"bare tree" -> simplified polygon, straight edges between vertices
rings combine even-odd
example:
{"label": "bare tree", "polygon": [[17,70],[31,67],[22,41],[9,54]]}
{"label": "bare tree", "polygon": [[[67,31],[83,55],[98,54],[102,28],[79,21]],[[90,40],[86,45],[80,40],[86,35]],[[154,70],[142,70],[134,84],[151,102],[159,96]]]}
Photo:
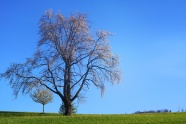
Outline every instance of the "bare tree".
{"label": "bare tree", "polygon": [[51,91],[45,88],[38,88],[37,90],[30,94],[30,96],[34,102],[36,102],[42,104],[43,108],[43,114],[44,112],[44,106],[49,103],[51,103],[53,99],[53,95]]}
{"label": "bare tree", "polygon": [[41,17],[40,22],[40,29],[39,33],[41,37],[38,43],[38,48],[34,55],[30,58],[28,58],[26,62],[22,64],[12,64],[1,76],[6,78],[10,80],[10,84],[12,87],[15,95],[17,96],[20,91],[23,93],[29,93],[35,86],[40,85],[44,86],[59,96],[64,104],[65,108],[65,115],[72,115],[72,102],[76,99],[81,97],[82,92],[89,88],[89,85],[92,84],[101,90],[101,94],[103,95],[105,90],[105,82],[118,83],[121,81],[121,74],[119,68],[119,63],[118,56],[112,53],[109,43],[108,38],[111,34],[106,31],[98,31],[93,35],[90,31],[90,26],[88,25],[86,15],[78,13],[74,14],[69,17],[66,17],[60,13],[55,14],[50,9]]}

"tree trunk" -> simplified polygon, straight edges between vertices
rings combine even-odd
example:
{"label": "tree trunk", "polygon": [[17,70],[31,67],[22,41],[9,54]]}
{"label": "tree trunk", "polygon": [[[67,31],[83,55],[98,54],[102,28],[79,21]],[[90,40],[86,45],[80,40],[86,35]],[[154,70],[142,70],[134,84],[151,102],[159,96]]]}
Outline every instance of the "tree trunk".
{"label": "tree trunk", "polygon": [[43,114],[44,112],[44,103],[43,105]]}
{"label": "tree trunk", "polygon": [[63,83],[65,83],[64,88],[64,102],[63,100],[65,108],[65,112],[64,115],[68,116],[72,115],[72,108],[71,93],[71,86],[70,88],[71,80],[71,68],[70,63],[71,63],[69,59],[67,66],[66,64],[65,82]]}
{"label": "tree trunk", "polygon": [[69,116],[72,115],[72,102],[69,100],[68,100],[64,102],[65,110],[64,116],[65,114],[65,116]]}

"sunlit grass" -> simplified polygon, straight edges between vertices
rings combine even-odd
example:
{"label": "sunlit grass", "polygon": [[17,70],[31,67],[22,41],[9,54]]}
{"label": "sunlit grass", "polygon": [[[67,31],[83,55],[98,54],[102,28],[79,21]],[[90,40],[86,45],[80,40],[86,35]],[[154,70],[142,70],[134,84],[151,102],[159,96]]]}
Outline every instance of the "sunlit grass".
{"label": "sunlit grass", "polygon": [[186,124],[186,113],[170,113],[150,114],[137,114],[109,115],[74,115],[69,117],[63,116],[59,114],[45,113],[47,114],[35,113],[30,113],[4,112],[0,112],[0,124]]}

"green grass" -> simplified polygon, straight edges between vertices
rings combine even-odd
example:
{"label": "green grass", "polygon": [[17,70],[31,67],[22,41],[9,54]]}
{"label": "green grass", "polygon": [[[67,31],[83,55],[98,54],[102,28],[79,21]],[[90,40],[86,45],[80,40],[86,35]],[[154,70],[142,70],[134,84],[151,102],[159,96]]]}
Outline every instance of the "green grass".
{"label": "green grass", "polygon": [[48,114],[34,113],[14,112],[0,112],[0,124],[186,124],[186,113],[171,113],[151,114],[136,114],[116,115],[74,115],[70,117],[61,116],[60,114],[46,113]]}

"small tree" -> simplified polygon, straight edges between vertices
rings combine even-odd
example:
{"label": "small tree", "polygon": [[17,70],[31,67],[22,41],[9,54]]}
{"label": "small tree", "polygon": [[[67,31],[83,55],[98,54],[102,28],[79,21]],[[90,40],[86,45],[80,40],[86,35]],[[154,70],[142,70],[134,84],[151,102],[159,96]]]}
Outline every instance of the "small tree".
{"label": "small tree", "polygon": [[[62,103],[59,109],[59,113],[65,115],[65,108],[64,103]],[[74,104],[72,104],[72,114],[76,114],[77,112],[77,106],[74,106]]]}
{"label": "small tree", "polygon": [[31,92],[30,96],[34,102],[35,102],[39,103],[43,105],[43,114],[44,112],[44,105],[52,102],[53,98],[52,92],[49,90],[45,88],[40,88],[38,89],[32,93]]}

